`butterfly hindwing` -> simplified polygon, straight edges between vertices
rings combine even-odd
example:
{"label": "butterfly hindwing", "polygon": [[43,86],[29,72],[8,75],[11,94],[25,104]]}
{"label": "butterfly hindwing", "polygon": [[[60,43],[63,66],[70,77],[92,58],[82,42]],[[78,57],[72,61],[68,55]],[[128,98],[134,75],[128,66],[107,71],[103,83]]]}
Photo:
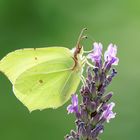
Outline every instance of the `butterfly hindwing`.
{"label": "butterfly hindwing", "polygon": [[28,70],[19,76],[16,81],[14,85],[14,90],[15,94],[20,101],[26,106],[27,106],[30,111],[32,111],[36,109],[40,109],[41,110],[47,108],[56,108],[60,106],[65,103],[76,90],[78,85],[80,81],[80,74],[73,70],[72,71],[73,65],[74,67],[72,58],[63,59],[59,59],[52,61],[43,63],[32,68]]}

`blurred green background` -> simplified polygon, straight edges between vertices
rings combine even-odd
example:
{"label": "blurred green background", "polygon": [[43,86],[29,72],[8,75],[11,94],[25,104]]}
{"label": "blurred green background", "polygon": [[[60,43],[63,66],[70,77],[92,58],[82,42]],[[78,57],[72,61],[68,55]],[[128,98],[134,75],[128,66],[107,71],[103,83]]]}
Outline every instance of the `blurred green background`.
{"label": "blurred green background", "polygon": [[[114,96],[112,100],[116,102],[115,112],[117,112],[116,118],[106,125],[104,134],[101,136],[102,140],[125,140],[140,139],[139,131],[140,132],[140,86],[139,87],[140,79],[140,4],[140,0],[71,0],[0,0],[0,59],[7,54],[7,53],[20,48],[42,47],[58,45],[72,48],[75,44],[80,31],[84,27],[88,28],[87,34],[89,37],[84,43],[85,49],[87,50],[92,48],[93,41],[100,41],[105,45],[104,50],[110,42],[116,43],[118,47],[118,55],[120,59],[119,66],[117,67],[118,75],[114,80],[108,91],[114,91]],[[67,108],[68,103],[57,110],[50,109],[42,111],[35,111],[30,114],[27,109],[17,100],[12,91],[12,86],[6,77],[0,74],[0,140],[63,140],[64,135],[68,134],[70,129],[75,128],[74,123],[74,117],[71,115],[67,115],[66,106]]]}

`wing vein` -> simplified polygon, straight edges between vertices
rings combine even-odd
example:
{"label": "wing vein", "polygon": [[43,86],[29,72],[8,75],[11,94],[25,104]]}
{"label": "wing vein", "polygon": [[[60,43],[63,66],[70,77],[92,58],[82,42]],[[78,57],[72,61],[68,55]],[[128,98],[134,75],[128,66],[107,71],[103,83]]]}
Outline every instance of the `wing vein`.
{"label": "wing vein", "polygon": [[61,91],[60,94],[61,94],[69,80],[72,74],[72,72],[71,72],[66,81],[64,84],[64,86],[63,86]]}
{"label": "wing vein", "polygon": [[[38,73],[36,72],[30,74],[32,75],[45,74],[45,75],[55,73],[64,72],[72,69],[70,68],[61,70],[49,72],[43,72],[39,73],[38,71]],[[28,76],[29,76],[29,75],[28,74]]]}

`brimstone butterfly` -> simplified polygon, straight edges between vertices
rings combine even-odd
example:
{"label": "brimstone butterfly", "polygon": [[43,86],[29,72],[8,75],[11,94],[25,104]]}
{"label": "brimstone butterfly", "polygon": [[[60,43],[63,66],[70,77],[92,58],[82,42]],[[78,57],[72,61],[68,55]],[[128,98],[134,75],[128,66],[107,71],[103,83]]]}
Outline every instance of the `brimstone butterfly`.
{"label": "brimstone butterfly", "polygon": [[34,48],[16,50],[16,51],[10,53],[6,56],[0,61],[0,71],[6,75],[11,82],[13,86],[13,91],[16,97],[31,111],[38,109],[42,110],[46,108],[56,108],[64,104],[76,90],[80,82],[81,75],[82,71],[85,61],[83,56],[83,49],[78,42],[82,39],[82,34],[85,29],[83,29],[79,37],[76,47],[73,51],[67,48],[63,47],[56,47],[38,48],[34,49]]}

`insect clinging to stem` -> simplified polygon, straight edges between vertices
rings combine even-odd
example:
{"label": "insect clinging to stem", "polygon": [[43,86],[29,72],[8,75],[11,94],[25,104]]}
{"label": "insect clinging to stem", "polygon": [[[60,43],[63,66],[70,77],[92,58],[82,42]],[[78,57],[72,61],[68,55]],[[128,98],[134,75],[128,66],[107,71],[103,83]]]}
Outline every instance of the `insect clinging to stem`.
{"label": "insect clinging to stem", "polygon": [[16,97],[28,108],[30,112],[37,109],[42,110],[48,108],[56,108],[63,105],[67,101],[68,101],[71,96],[76,90],[80,82],[81,77],[83,68],[86,62],[88,63],[86,59],[83,55],[83,48],[80,44],[80,41],[84,38],[83,33],[86,29],[85,27],[81,32],[79,37],[75,48],[71,50],[65,47],[58,47],[58,46],[42,48],[36,48],[20,49],[12,52],[6,55],[0,62],[0,71],[6,75],[11,82],[13,87],[13,91]]}

